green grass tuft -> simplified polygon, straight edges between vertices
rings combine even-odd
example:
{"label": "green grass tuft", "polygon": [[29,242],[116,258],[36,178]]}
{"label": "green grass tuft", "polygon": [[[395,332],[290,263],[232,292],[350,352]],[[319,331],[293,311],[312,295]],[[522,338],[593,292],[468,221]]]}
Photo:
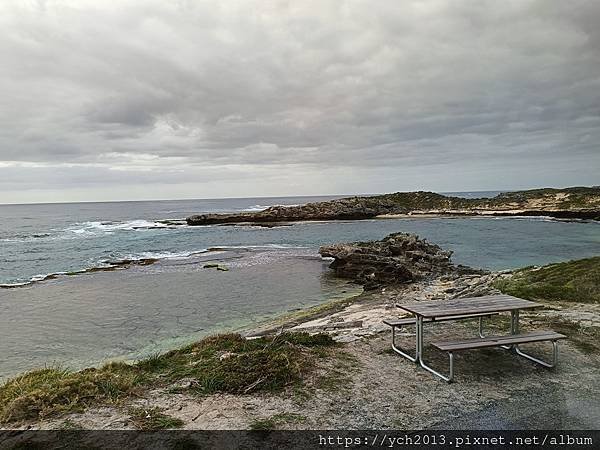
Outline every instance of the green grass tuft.
{"label": "green grass tuft", "polygon": [[132,394],[141,381],[141,377],[136,372],[134,368],[125,364],[116,364],[112,363],[99,369],[89,369],[73,373],[62,369],[52,368],[31,371],[10,380],[0,387],[0,422],[8,422],[37,417],[44,417],[51,414],[80,410],[89,405],[100,401],[113,402],[127,395]]}
{"label": "green grass tuft", "polygon": [[334,341],[327,335],[310,335],[306,333],[286,333],[273,337],[264,337],[248,341],[238,334],[228,334],[210,337],[182,349],[167,353],[154,362],[163,378],[174,382],[182,378],[195,380],[191,389],[199,394],[209,394],[217,392],[225,392],[237,394],[244,394],[256,391],[277,391],[300,379],[303,372],[312,367],[314,359],[318,356],[318,349],[335,346]]}
{"label": "green grass tuft", "polygon": [[495,286],[504,293],[527,299],[543,301],[558,301],[588,303],[600,303],[600,256],[548,265],[540,268],[527,268],[517,271],[511,278],[495,282]]}
{"label": "green grass tuft", "polygon": [[260,391],[276,392],[292,384],[301,382],[304,374],[313,369],[316,360],[337,345],[329,336],[324,334],[310,335],[306,333],[285,333],[274,337],[262,337],[257,339],[247,340],[238,334],[226,334],[209,337],[189,346],[160,355],[154,355],[135,364],[117,363],[108,364],[98,369],[89,369],[73,372],[56,368],[48,368],[29,372],[9,380],[0,387],[0,423],[4,423],[44,417],[83,409],[93,404],[117,402],[136,393],[141,389],[171,385],[183,380],[189,381],[189,387],[183,388],[202,395],[220,392],[243,394]]}
{"label": "green grass tuft", "polygon": [[165,414],[162,409],[157,407],[147,408],[136,407],[129,410],[133,423],[138,430],[159,430],[181,428],[184,424],[183,420]]}

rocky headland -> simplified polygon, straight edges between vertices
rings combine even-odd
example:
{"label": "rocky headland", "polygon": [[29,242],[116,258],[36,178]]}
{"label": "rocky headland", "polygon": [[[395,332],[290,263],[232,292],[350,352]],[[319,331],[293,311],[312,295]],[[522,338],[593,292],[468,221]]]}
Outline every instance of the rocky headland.
{"label": "rocky headland", "polygon": [[466,198],[447,196],[431,192],[402,192],[372,196],[357,196],[296,206],[273,206],[261,211],[255,212],[223,214],[204,214],[191,216],[186,219],[187,225],[201,225],[243,223],[250,223],[266,225],[285,222],[331,220],[355,220],[413,215],[488,216],[545,216],[566,219],[600,220],[600,187],[575,187],[560,189],[549,188],[502,193],[492,198]]}
{"label": "rocky headland", "polygon": [[455,266],[451,261],[452,251],[446,251],[437,245],[429,243],[413,234],[403,233],[393,233],[379,241],[344,243],[322,246],[319,251],[322,256],[334,258],[330,266],[339,277],[351,279],[361,284],[367,289],[374,289],[385,285],[407,283],[418,281],[427,277],[445,275],[452,273],[476,273],[480,274],[484,272],[463,266]]}

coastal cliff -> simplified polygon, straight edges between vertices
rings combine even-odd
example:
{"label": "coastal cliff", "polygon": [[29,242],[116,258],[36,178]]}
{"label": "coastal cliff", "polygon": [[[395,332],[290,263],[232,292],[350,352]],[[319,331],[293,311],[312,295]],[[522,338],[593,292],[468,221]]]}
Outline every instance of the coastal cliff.
{"label": "coastal cliff", "polygon": [[492,198],[479,198],[473,199],[447,196],[431,192],[402,192],[372,196],[357,196],[296,206],[273,206],[258,212],[222,214],[207,214],[190,216],[186,220],[189,225],[202,225],[236,223],[251,223],[264,224],[299,221],[334,220],[359,220],[363,219],[393,217],[404,215],[503,216],[546,216],[558,218],[600,220],[600,186],[593,187],[576,187],[561,189],[549,188],[502,193]]}

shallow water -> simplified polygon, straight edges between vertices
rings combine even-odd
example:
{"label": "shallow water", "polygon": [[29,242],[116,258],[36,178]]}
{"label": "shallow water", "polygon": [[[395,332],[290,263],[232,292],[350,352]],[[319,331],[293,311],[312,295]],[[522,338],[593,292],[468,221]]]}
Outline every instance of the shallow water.
{"label": "shallow water", "polygon": [[[454,252],[453,262],[491,269],[504,269],[566,260],[600,254],[600,224],[596,222],[569,222],[538,218],[417,218],[335,222],[310,222],[272,228],[249,226],[217,226],[197,227],[159,222],[164,219],[181,219],[191,213],[256,209],[273,204],[297,204],[326,198],[284,198],[48,205],[20,205],[0,206],[0,285],[26,283],[51,273],[66,273],[93,267],[101,267],[123,259],[158,258],[160,263],[112,271],[61,277],[11,289],[0,289],[0,377],[56,361],[71,367],[80,367],[116,357],[136,358],[177,346],[210,333],[245,326],[283,312],[321,303],[331,298],[356,293],[357,289],[331,277],[326,264],[317,254],[319,245],[347,241],[379,239],[392,232],[412,232]],[[224,258],[230,270],[226,273],[202,268],[204,261]],[[207,250],[214,247],[226,248],[218,252]]]}
{"label": "shallow water", "polygon": [[[92,273],[0,292],[0,377],[49,364],[78,368],[117,358],[135,359],[190,343],[208,334],[250,326],[279,314],[319,304],[332,299],[355,295],[363,289],[332,277],[327,272],[327,262],[301,252],[281,252],[275,255],[258,252],[230,252],[196,258],[192,261],[174,261],[113,272]],[[202,268],[204,261],[217,257],[230,268],[225,272]]]}
{"label": "shallow water", "polygon": [[0,205],[0,285],[26,283],[52,273],[71,272],[106,266],[124,259],[157,258],[184,258],[212,247],[223,246],[280,248],[285,247],[308,247],[316,251],[319,245],[333,242],[378,239],[389,233],[399,231],[413,232],[455,252],[455,262],[492,269],[502,269],[569,259],[598,254],[600,250],[600,222],[563,222],[540,218],[422,218],[376,220],[353,222],[304,223],[273,228],[241,226],[213,226],[197,227],[159,222],[165,219],[181,219],[195,212],[236,211],[265,207],[270,204],[295,204],[327,198],[273,198],[190,201],[102,203],[47,205]]}

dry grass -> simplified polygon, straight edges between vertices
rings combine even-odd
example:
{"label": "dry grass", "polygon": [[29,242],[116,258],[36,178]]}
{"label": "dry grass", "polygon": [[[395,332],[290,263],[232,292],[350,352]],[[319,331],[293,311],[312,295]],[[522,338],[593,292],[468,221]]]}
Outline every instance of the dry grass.
{"label": "dry grass", "polygon": [[29,372],[8,381],[0,387],[0,423],[4,423],[39,418],[82,409],[93,404],[117,402],[150,387],[169,386],[181,380],[191,381],[188,387],[179,389],[201,394],[220,392],[243,394],[259,391],[275,392],[295,383],[301,383],[304,376],[314,368],[314,361],[337,346],[330,336],[322,334],[312,335],[305,333],[285,333],[274,337],[265,337],[247,340],[238,334],[228,334],[209,337],[187,347],[143,360],[135,364],[113,363],[99,368],[74,372],[53,368],[48,368]]}
{"label": "dry grass", "polygon": [[184,424],[183,420],[165,414],[162,409],[157,407],[147,408],[136,407],[129,410],[132,421],[136,428],[142,430],[156,430],[181,428]]}
{"label": "dry grass", "polygon": [[80,410],[99,401],[108,402],[114,402],[127,395],[132,395],[143,379],[134,367],[121,363],[112,363],[97,369],[88,369],[78,372],[69,372],[65,370],[56,368],[49,368],[28,372],[10,380],[0,387],[0,422],[9,422],[36,417],[42,417],[56,413]]}

